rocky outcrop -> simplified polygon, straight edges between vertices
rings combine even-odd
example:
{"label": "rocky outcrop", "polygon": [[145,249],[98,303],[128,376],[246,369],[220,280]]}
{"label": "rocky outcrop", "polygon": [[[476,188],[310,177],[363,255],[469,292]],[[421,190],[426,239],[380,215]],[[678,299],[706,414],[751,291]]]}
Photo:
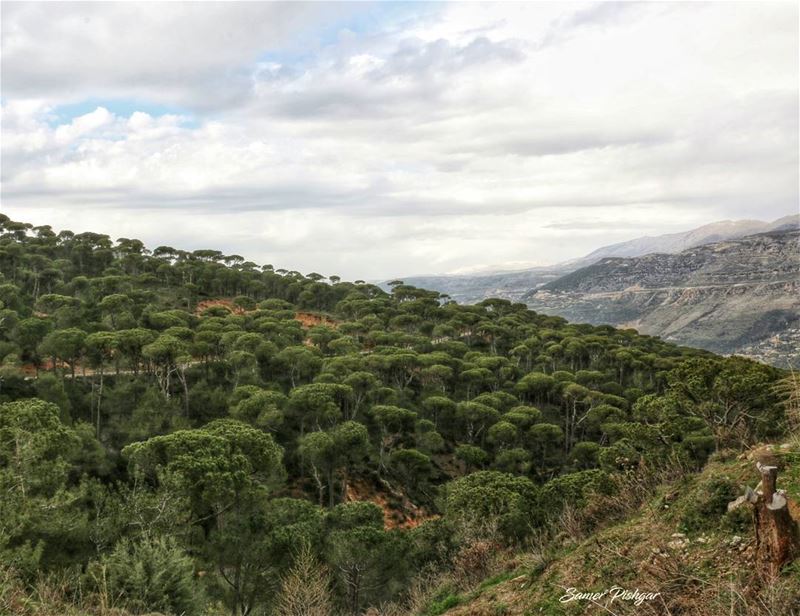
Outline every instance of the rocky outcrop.
{"label": "rocky outcrop", "polygon": [[607,258],[548,283],[524,296],[523,300],[535,311],[562,316],[572,321],[636,328],[641,333],[655,335],[677,343],[704,348],[717,352],[746,354],[780,365],[800,365],[800,349],[791,343],[800,327],[800,268],[798,248],[799,231],[791,230],[767,233],[692,248],[677,254],[651,254],[635,258]]}

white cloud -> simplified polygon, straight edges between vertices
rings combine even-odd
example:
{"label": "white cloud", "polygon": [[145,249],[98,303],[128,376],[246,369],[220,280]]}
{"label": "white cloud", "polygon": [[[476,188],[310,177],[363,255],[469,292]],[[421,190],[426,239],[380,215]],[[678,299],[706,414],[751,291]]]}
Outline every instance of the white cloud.
{"label": "white cloud", "polygon": [[45,95],[62,100],[75,101],[90,96],[133,96],[201,108],[215,108],[226,105],[247,94],[252,65],[265,50],[288,45],[306,29],[314,27],[338,14],[353,11],[346,4],[266,2],[143,2],[6,2],[2,4],[3,72],[4,89],[25,97]]}
{"label": "white cloud", "polygon": [[[348,12],[377,11],[372,28],[321,33],[320,24],[332,18],[333,8],[323,4],[97,4],[85,5],[3,5],[3,209],[21,219],[140,237],[149,242],[224,248],[288,268],[365,278],[473,267],[486,263],[552,261],[580,255],[600,245],[637,235],[673,231],[721,218],[774,218],[798,208],[798,114],[797,7],[785,4],[675,4],[451,3],[381,21],[383,6],[347,5]],[[117,97],[182,106],[192,118],[99,107],[73,119],[59,120],[52,111],[66,102]]]}
{"label": "white cloud", "polygon": [[57,145],[66,145],[73,142],[85,134],[93,132],[100,128],[109,124],[113,121],[113,115],[106,109],[98,106],[95,110],[89,113],[75,118],[68,124],[59,125],[54,132],[54,139]]}

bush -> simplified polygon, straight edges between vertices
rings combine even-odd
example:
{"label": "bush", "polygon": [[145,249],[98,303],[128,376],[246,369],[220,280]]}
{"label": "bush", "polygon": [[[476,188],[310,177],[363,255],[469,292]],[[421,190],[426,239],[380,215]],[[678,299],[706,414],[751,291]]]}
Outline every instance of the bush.
{"label": "bush", "polygon": [[[738,496],[740,492],[738,485],[726,476],[716,475],[701,482],[686,498],[686,504],[680,519],[680,528],[686,532],[697,532],[710,529],[719,525],[721,517],[727,513],[727,504]],[[729,521],[734,522],[733,518]]]}
{"label": "bush", "polygon": [[499,548],[496,543],[484,540],[478,540],[465,545],[455,556],[453,563],[453,574],[459,586],[463,589],[468,589],[477,584],[489,575],[491,566]]}
{"label": "bush", "polygon": [[538,494],[537,488],[529,479],[495,471],[480,471],[449,483],[446,487],[445,510],[445,518],[450,521],[471,524],[495,524],[501,535],[508,540],[521,539],[530,532],[536,522],[533,518],[534,507]]}
{"label": "bush", "polygon": [[202,611],[202,599],[195,584],[193,562],[171,538],[156,538],[133,541],[126,539],[117,544],[111,553],[90,564],[88,573],[91,582],[98,591],[116,600],[118,605],[136,613],[162,612],[166,614],[196,614]]}
{"label": "bush", "polygon": [[489,461],[489,454],[481,448],[473,445],[464,444],[456,447],[455,452],[455,457],[464,463],[468,472],[473,469],[481,468]]}
{"label": "bush", "polygon": [[540,501],[544,516],[548,518],[559,516],[564,506],[569,505],[573,507],[580,508],[585,506],[589,497],[594,494],[611,494],[614,489],[614,485],[609,474],[599,469],[592,469],[571,473],[557,477],[548,482],[542,489]]}
{"label": "bush", "polygon": [[453,529],[449,523],[441,517],[427,520],[418,526],[406,531],[411,543],[410,555],[414,566],[419,569],[429,564],[434,564],[440,567],[450,563],[458,548],[458,544]]}
{"label": "bush", "polygon": [[445,586],[433,599],[427,608],[423,613],[424,616],[438,616],[459,605],[463,601],[459,595],[453,593],[451,588]]}
{"label": "bush", "polygon": [[751,507],[742,506],[737,508],[730,512],[726,512],[723,516],[720,526],[721,529],[729,533],[736,534],[744,534],[752,530],[753,526],[753,513]]}

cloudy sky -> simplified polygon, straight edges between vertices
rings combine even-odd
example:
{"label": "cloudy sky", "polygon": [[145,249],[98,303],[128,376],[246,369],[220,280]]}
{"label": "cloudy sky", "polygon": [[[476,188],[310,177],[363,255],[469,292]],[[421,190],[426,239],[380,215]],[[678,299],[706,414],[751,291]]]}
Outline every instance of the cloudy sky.
{"label": "cloudy sky", "polygon": [[188,249],[215,248],[279,267],[366,279],[468,270],[479,266],[543,264],[581,255],[599,246],[642,235],[678,231],[720,219],[773,219],[798,210],[798,9],[796,3],[224,3],[2,3],[2,211],[13,218],[77,231],[90,230]]}

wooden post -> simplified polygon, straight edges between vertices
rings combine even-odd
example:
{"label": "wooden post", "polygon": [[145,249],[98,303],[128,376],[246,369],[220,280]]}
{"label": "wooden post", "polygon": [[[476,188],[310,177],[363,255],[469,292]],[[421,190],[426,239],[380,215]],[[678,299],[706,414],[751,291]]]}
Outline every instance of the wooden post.
{"label": "wooden post", "polygon": [[757,462],[757,469],[761,476],[761,488],[754,493],[748,486],[745,494],[729,504],[728,509],[732,510],[745,503],[752,504],[754,509],[754,521],[756,541],[756,557],[759,568],[769,580],[779,576],[782,567],[800,555],[800,530],[797,523],[791,516],[788,509],[788,503],[784,491],[776,489],[777,474],[778,470],[776,466],[768,466]]}
{"label": "wooden post", "polygon": [[762,465],[761,462],[757,462],[756,466],[762,478],[761,481],[761,491],[765,502],[770,503],[775,492],[775,488],[777,477],[777,466],[772,466]]}

